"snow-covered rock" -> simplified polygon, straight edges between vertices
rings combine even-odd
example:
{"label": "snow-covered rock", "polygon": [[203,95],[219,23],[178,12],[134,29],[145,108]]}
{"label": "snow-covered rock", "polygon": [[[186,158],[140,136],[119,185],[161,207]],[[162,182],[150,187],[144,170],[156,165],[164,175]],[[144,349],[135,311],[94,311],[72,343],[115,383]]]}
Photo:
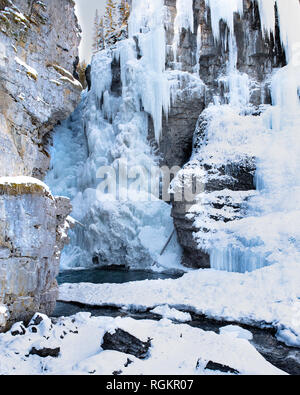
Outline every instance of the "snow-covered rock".
{"label": "snow-covered rock", "polygon": [[164,318],[177,321],[180,322],[187,322],[192,320],[192,316],[188,313],[182,312],[174,308],[171,308],[167,305],[162,305],[164,306],[159,306],[154,309],[150,311],[151,313],[162,316]]}
{"label": "snow-covered rock", "polygon": [[[42,322],[35,326],[35,331],[28,331],[24,334],[14,336],[9,332],[0,335],[0,374],[34,374],[63,375],[67,374],[78,375],[111,375],[117,373],[123,375],[200,375],[221,374],[222,366],[230,367],[231,374],[263,374],[280,375],[285,373],[273,366],[263,358],[247,340],[213,332],[208,332],[182,324],[174,324],[170,321],[165,319],[158,322],[148,320],[136,321],[130,318],[91,317],[89,313],[80,313],[75,316],[67,318],[61,318],[42,329],[43,321],[50,319],[44,318]],[[101,346],[106,333],[129,333],[124,339],[123,349],[125,353],[112,350],[110,345],[104,351]],[[151,345],[146,359],[140,359],[131,354],[133,351],[130,343],[126,352],[126,337],[128,341],[134,336],[140,344],[148,343],[151,338]],[[214,372],[208,369],[212,366],[220,369]]]}
{"label": "snow-covered rock", "polygon": [[[299,234],[297,226],[299,219],[299,168],[297,159],[300,151],[298,135],[299,125],[299,74],[298,47],[300,7],[298,0],[291,0],[288,11],[281,0],[255,2],[240,0],[230,2],[217,0],[196,1],[194,13],[200,23],[198,40],[189,32],[182,31],[183,47],[198,49],[200,61],[197,70],[206,87],[206,108],[201,114],[194,134],[192,155],[190,161],[178,175],[177,180],[192,172],[201,176],[202,190],[192,201],[174,202],[172,212],[180,243],[184,249],[183,263],[188,266],[245,272],[278,262],[299,261]],[[276,4],[277,16],[274,10]]]}

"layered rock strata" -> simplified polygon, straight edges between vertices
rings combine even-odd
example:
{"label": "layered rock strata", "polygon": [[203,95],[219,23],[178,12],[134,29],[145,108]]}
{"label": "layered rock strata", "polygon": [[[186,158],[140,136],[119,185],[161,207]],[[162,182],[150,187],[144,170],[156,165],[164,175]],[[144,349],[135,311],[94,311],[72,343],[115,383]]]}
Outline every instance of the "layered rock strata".
{"label": "layered rock strata", "polygon": [[0,319],[0,328],[4,329],[17,321],[29,321],[36,311],[51,314],[54,308],[58,294],[58,286],[56,280],[59,270],[60,254],[64,244],[68,242],[67,232],[72,223],[68,217],[71,211],[71,206],[68,199],[60,197],[56,198],[52,196],[45,184],[34,179],[25,177],[16,177],[12,178],[0,178],[0,305],[7,307],[6,316],[2,315],[2,322]]}
{"label": "layered rock strata", "polygon": [[74,11],[74,2],[70,0],[46,0],[42,1],[28,0],[0,0],[0,141],[0,176],[31,176],[42,179],[48,169],[50,160],[47,148],[52,129],[61,120],[66,119],[76,106],[80,99],[81,85],[73,76],[74,61],[78,55],[78,47],[80,40],[80,29]]}

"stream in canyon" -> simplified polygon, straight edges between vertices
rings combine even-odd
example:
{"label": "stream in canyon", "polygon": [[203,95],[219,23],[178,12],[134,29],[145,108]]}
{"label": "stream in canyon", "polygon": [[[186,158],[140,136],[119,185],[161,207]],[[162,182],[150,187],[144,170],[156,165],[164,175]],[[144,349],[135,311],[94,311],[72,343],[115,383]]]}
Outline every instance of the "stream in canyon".
{"label": "stream in canyon", "polygon": [[[59,285],[66,283],[84,283],[103,284],[107,283],[112,284],[123,284],[129,282],[148,280],[167,279],[169,278],[174,279],[181,277],[182,274],[169,274],[157,273],[142,271],[135,271],[118,268],[112,269],[95,269],[74,270],[67,270],[60,273],[57,279]],[[54,317],[69,316],[82,311],[88,311],[97,316],[105,315],[114,316],[119,314],[118,309],[112,308],[104,308],[80,306],[73,303],[67,303],[59,301],[53,314]]]}
{"label": "stream in canyon", "polygon": [[[230,325],[237,325],[251,332],[253,336],[251,342],[256,349],[262,354],[264,358],[278,368],[292,375],[300,375],[300,349],[287,346],[276,339],[275,335],[276,331],[269,329],[263,329],[241,324],[218,321],[189,311],[193,319],[185,324],[207,331],[220,332],[220,328]],[[138,271],[128,271],[119,269],[113,270],[89,269],[87,270],[70,270],[61,272],[58,278],[58,284],[87,282],[96,284],[113,283],[121,284],[132,281],[139,281],[171,278],[176,279],[182,275],[176,274],[172,275]],[[162,317],[149,311],[141,312],[136,312],[126,311],[113,306],[98,307],[96,306],[90,306],[78,303],[68,303],[58,301],[56,308],[52,316],[54,319],[64,316],[71,316],[81,312],[89,312],[92,316],[99,317],[103,316],[118,317],[130,317],[137,320],[160,320]]]}

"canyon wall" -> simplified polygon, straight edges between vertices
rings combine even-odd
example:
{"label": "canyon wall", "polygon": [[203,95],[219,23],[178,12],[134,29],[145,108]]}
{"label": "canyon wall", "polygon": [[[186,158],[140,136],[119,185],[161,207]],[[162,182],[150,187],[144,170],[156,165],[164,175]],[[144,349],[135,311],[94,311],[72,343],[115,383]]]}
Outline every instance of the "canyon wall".
{"label": "canyon wall", "polygon": [[74,2],[70,0],[49,0],[42,2],[31,0],[0,0],[0,137],[1,141],[0,154],[0,176],[31,176],[42,179],[48,169],[50,159],[46,148],[50,133],[58,121],[65,119],[74,109],[80,98],[81,84],[73,78],[73,64],[78,54],[78,47],[80,40],[80,30],[74,11]]}
{"label": "canyon wall", "polygon": [[69,223],[66,219],[72,209],[68,199],[54,197],[37,179],[43,180],[50,163],[50,156],[47,149],[53,128],[58,122],[65,119],[72,113],[79,102],[82,86],[73,76],[80,40],[80,29],[74,10],[75,3],[71,0],[46,0],[42,1],[28,0],[0,0],[0,202],[0,328],[5,328],[17,320],[28,320],[37,311],[51,313],[55,305],[58,289],[56,279],[59,269],[60,253],[67,238]]}
{"label": "canyon wall", "polygon": [[[234,191],[249,191],[254,190],[255,158],[249,157],[245,159],[243,163],[220,164],[218,168],[202,161],[189,161],[192,151],[197,152],[204,143],[204,131],[206,124],[202,118],[198,119],[204,109],[217,98],[222,105],[230,101],[226,78],[230,61],[230,32],[225,22],[220,20],[220,34],[221,40],[216,40],[213,33],[210,8],[206,4],[205,0],[193,0],[194,26],[193,32],[189,29],[183,29],[180,34],[179,42],[176,59],[174,59],[174,23],[176,16],[176,0],[166,0],[169,22],[167,26],[167,69],[173,70],[180,69],[183,75],[181,86],[175,95],[168,118],[164,120],[160,149],[163,165],[183,167],[187,170],[200,168],[205,171],[203,190],[208,192],[221,191],[226,189]],[[241,17],[237,12],[234,17],[234,34],[236,45],[237,62],[234,66],[237,72],[246,75],[250,82],[250,89],[249,104],[251,108],[250,112],[255,115],[260,113],[260,105],[271,103],[269,76],[274,68],[285,66],[286,62],[284,50],[282,49],[279,32],[278,19],[276,14],[276,35],[272,34],[268,37],[263,34],[260,19],[258,4],[251,0],[243,0],[244,13]],[[210,259],[208,253],[200,249],[194,235],[199,229],[195,226],[194,219],[186,215],[194,202],[184,202],[173,202],[172,214],[180,243],[184,251],[183,264],[189,267],[210,267]],[[197,74],[205,85],[203,89],[194,90],[190,83],[191,78],[186,77]],[[235,203],[230,199],[226,199],[229,209],[239,210],[241,202]],[[216,205],[213,208],[223,210],[226,204]],[[222,216],[220,210],[220,220],[225,220]],[[187,87],[184,81],[190,81]]]}

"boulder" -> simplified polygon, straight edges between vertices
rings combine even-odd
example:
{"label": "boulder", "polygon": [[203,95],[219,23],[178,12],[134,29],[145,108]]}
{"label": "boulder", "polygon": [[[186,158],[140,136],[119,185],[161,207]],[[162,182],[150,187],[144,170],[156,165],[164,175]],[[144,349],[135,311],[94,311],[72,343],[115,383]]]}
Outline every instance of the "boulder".
{"label": "boulder", "polygon": [[146,342],[142,341],[130,334],[121,329],[118,329],[112,334],[108,332],[103,336],[103,342],[101,346],[103,350],[111,350],[118,351],[122,353],[129,354],[135,356],[136,358],[143,359],[147,358],[149,350],[151,346],[151,338]]}

